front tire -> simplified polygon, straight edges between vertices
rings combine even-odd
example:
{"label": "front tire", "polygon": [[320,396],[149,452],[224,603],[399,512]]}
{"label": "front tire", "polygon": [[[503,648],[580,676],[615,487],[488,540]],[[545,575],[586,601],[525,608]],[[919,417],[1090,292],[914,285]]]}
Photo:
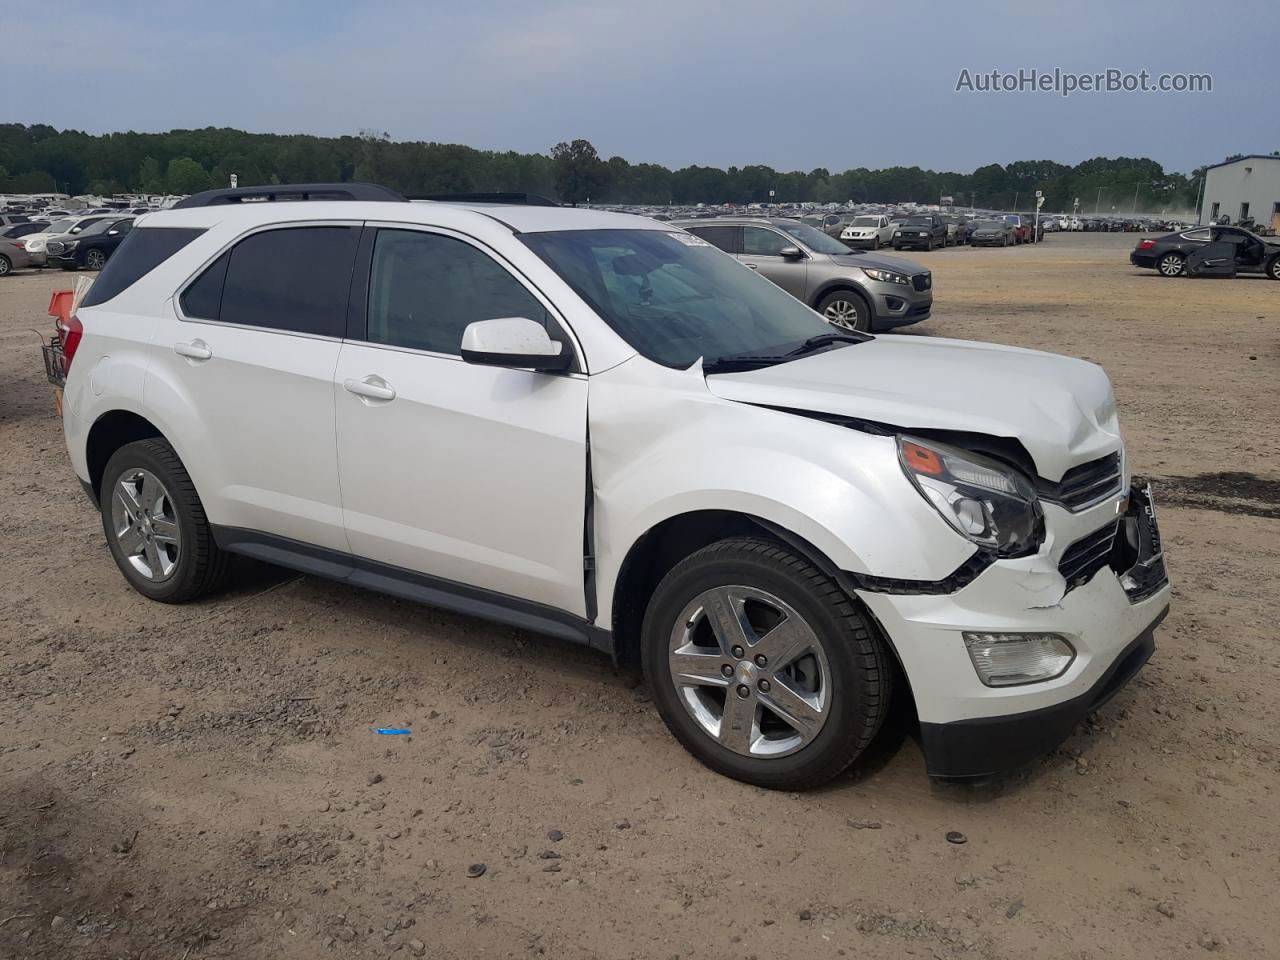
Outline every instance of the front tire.
{"label": "front tire", "polygon": [[147,439],[124,445],[109,459],[103,476],[100,495],[103,528],[112,557],[131,586],[145,597],[165,603],[183,603],[213,591],[225,580],[229,557],[216,546],[204,508],[187,471],[171,446],[162,439]]}
{"label": "front tire", "polygon": [[1186,269],[1186,259],[1181,253],[1171,252],[1160,257],[1157,263],[1157,270],[1161,276],[1173,278],[1185,275]]}
{"label": "front tire", "polygon": [[849,330],[866,332],[870,330],[872,317],[870,308],[866,300],[860,295],[847,290],[837,290],[825,296],[817,305],[817,311],[834,326]]}
{"label": "front tire", "polygon": [[1270,260],[1266,266],[1265,273],[1270,279],[1280,281],[1280,254]]}
{"label": "front tire", "polygon": [[763,540],[744,538],[718,541],[683,560],[664,577],[647,606],[642,635],[644,667],[658,710],[673,735],[700,761],[725,776],[766,788],[792,790],[816,787],[844,772],[871,743],[886,716],[893,678],[887,652],[862,612],[831,578],[786,548]]}
{"label": "front tire", "polygon": [[91,249],[85,253],[85,265],[89,270],[100,271],[105,264],[106,260],[105,254],[101,250],[95,249]]}

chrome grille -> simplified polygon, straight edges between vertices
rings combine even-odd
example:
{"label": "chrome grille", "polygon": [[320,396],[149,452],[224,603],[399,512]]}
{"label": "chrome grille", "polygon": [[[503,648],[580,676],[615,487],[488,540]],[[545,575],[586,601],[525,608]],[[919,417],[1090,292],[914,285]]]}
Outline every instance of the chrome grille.
{"label": "chrome grille", "polygon": [[1041,483],[1040,498],[1062,505],[1075,513],[1096,504],[1121,491],[1123,481],[1121,457],[1119,451],[1070,469],[1058,483]]}
{"label": "chrome grille", "polygon": [[1068,590],[1087,582],[1098,570],[1107,565],[1113,546],[1118,523],[1114,521],[1102,528],[1072,543],[1063,554],[1059,564],[1059,572],[1067,582]]}
{"label": "chrome grille", "polygon": [[46,248],[46,252],[49,254],[58,255],[64,252],[65,246],[64,242],[56,241],[48,241]]}

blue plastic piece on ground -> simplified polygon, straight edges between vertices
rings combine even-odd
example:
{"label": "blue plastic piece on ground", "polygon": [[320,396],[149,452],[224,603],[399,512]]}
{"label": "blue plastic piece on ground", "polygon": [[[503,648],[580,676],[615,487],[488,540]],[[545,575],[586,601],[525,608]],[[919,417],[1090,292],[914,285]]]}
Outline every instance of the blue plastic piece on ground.
{"label": "blue plastic piece on ground", "polygon": [[374,728],[374,732],[381,735],[411,735],[411,729],[397,728]]}

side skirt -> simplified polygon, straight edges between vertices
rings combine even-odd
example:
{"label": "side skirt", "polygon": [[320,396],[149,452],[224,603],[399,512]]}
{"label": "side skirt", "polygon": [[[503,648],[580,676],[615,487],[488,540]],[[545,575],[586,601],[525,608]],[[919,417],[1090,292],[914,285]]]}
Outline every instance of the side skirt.
{"label": "side skirt", "polygon": [[614,651],[612,632],[601,628],[574,614],[549,606],[352,555],[261,532],[232,527],[212,525],[214,540],[221,549],[273,564],[432,606],[583,644],[612,655]]}

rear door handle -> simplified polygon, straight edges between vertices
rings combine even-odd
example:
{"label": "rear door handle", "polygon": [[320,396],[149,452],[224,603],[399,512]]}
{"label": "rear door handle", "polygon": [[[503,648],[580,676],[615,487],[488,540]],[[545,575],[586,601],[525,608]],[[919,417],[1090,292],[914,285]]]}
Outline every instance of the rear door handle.
{"label": "rear door handle", "polygon": [[364,400],[371,401],[387,402],[395,399],[397,394],[393,387],[383,379],[375,375],[369,375],[360,380],[352,379],[345,379],[343,383],[344,389]]}
{"label": "rear door handle", "polygon": [[213,356],[213,352],[203,340],[196,339],[190,342],[179,342],[174,345],[174,350],[177,355],[196,361],[207,361]]}

